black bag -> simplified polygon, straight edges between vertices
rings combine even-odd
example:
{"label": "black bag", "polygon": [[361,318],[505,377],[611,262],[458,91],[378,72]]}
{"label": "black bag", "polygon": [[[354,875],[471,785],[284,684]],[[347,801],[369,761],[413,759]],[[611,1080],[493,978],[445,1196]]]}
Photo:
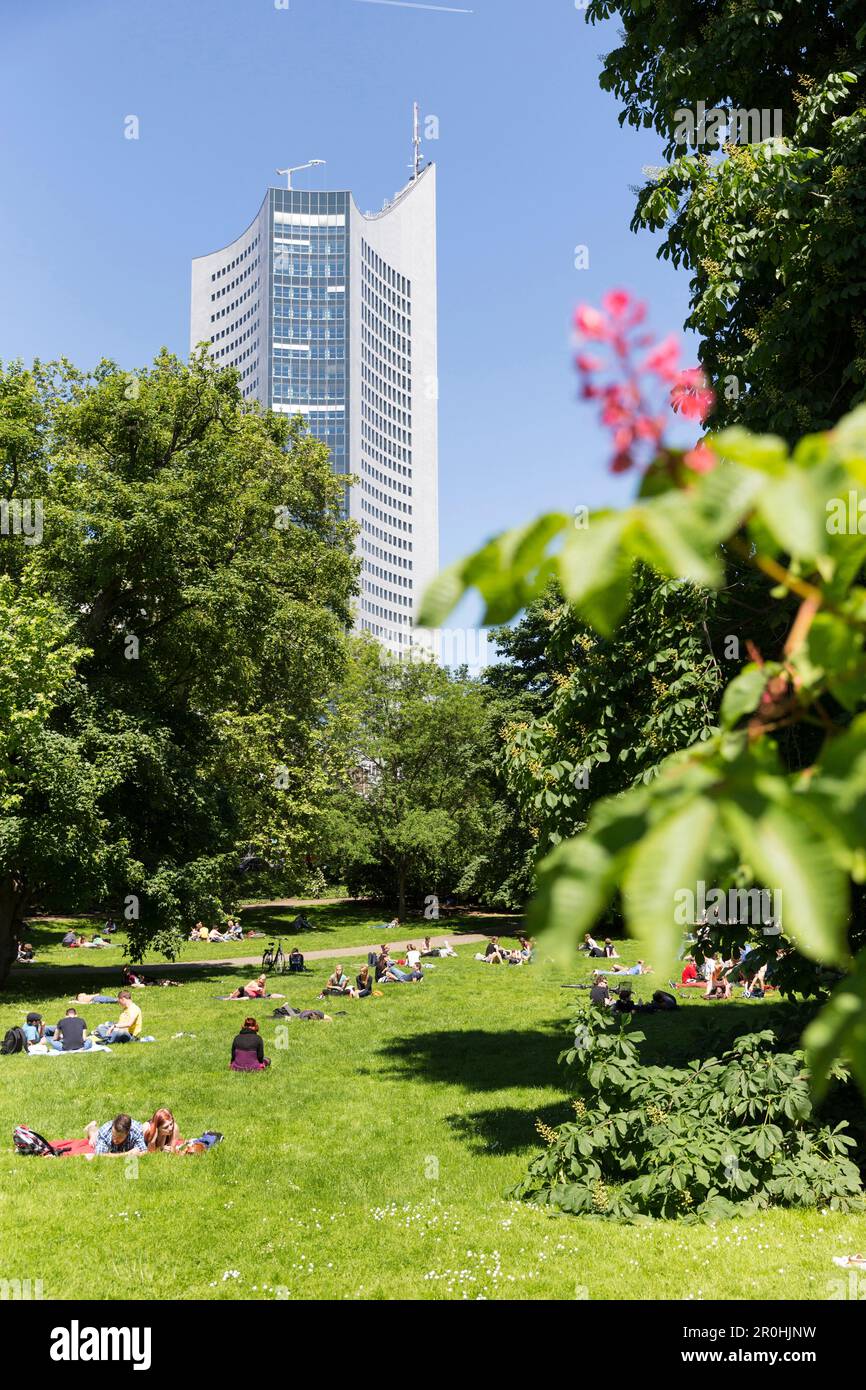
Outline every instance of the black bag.
{"label": "black bag", "polygon": [[27,1041],[22,1028],[17,1026],[8,1029],[0,1046],[0,1055],[10,1055],[27,1050]]}

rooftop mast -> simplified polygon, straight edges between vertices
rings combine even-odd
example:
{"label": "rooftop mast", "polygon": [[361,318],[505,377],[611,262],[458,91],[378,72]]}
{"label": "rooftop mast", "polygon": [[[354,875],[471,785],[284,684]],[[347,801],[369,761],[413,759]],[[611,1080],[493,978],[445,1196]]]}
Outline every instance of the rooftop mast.
{"label": "rooftop mast", "polygon": [[413,179],[417,179],[420,173],[423,159],[421,152],[420,119],[420,111],[418,102],[413,103],[413,161],[411,167],[413,170]]}

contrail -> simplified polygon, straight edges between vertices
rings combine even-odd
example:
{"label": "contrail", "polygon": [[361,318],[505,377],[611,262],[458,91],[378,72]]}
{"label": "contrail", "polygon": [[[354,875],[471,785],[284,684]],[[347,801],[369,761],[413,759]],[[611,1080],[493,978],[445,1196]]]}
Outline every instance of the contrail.
{"label": "contrail", "polygon": [[398,7],[419,9],[464,14],[473,14],[472,10],[434,4],[417,3],[413,0],[355,0],[356,3],[365,3],[387,5]]}

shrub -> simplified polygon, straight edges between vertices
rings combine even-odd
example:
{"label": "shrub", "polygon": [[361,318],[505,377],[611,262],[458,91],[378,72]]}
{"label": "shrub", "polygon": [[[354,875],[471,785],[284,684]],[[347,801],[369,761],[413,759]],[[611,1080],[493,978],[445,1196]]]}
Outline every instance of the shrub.
{"label": "shrub", "polygon": [[[552,1129],[538,1121],[537,1128],[547,1144],[512,1195],[581,1215],[631,1220],[650,1217],[696,1221],[750,1213],[770,1206],[825,1207],[845,1213],[865,1206],[859,1170],[847,1154],[855,1145],[844,1120],[832,1127],[816,1118],[802,1051],[780,1052],[774,1030],[742,1036],[718,1058],[696,1059],[682,1067],[642,1065],[637,1045],[646,1039],[628,1016],[616,1017],[597,1009],[580,1010],[574,1020],[574,1044],[559,1057],[573,1068],[576,1079],[575,1119]],[[837,1066],[833,1078],[844,1081],[847,1073]]]}

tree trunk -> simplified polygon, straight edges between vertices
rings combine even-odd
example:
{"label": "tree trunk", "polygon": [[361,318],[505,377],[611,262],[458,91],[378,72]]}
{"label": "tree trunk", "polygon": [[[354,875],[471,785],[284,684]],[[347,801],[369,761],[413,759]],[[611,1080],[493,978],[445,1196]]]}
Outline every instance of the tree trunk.
{"label": "tree trunk", "polygon": [[401,864],[398,873],[398,912],[397,914],[402,924],[404,922],[406,911],[406,869],[404,864]]}
{"label": "tree trunk", "polygon": [[12,876],[5,876],[0,879],[0,988],[4,987],[8,979],[10,971],[17,959],[18,934],[21,927],[21,919],[26,895],[20,890]]}

